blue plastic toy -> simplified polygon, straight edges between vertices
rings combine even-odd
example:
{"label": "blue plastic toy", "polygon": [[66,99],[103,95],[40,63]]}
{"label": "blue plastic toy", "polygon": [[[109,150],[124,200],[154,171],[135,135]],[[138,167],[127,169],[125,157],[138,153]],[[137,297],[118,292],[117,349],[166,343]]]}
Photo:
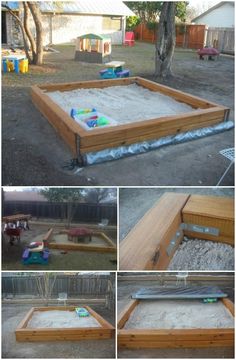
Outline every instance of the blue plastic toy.
{"label": "blue plastic toy", "polygon": [[107,79],[120,78],[129,77],[130,73],[130,70],[128,69],[122,69],[122,66],[115,68],[113,68],[109,67],[109,68],[101,70],[99,73],[101,78],[103,79]]}
{"label": "blue plastic toy", "polygon": [[48,249],[44,249],[43,251],[37,252],[33,252],[28,248],[26,248],[23,253],[22,258],[22,262],[24,265],[37,264],[48,264],[48,261],[50,253]]}
{"label": "blue plastic toy", "polygon": [[72,107],[71,112],[70,114],[72,118],[74,118],[79,115],[82,115],[93,112],[96,112],[96,109],[95,108],[89,109],[84,108],[83,110],[83,108],[77,109],[73,108]]}
{"label": "blue plastic toy", "polygon": [[98,113],[96,109],[95,108],[89,109],[78,109],[72,108],[70,114],[73,119],[85,125],[89,128],[93,128],[100,127],[108,125],[111,125],[112,121],[102,114]]}
{"label": "blue plastic toy", "polygon": [[86,122],[87,126],[91,128],[99,126],[98,125],[96,120],[89,120],[87,121]]}
{"label": "blue plastic toy", "polygon": [[87,317],[89,316],[89,312],[84,308],[75,308],[76,314],[80,317]]}

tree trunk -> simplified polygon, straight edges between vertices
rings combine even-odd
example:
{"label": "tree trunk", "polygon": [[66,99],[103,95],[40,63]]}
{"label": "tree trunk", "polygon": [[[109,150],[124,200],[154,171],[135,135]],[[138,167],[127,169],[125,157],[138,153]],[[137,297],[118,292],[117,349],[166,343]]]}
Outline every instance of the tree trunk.
{"label": "tree trunk", "polygon": [[27,2],[28,5],[34,20],[36,31],[36,55],[35,64],[38,65],[42,65],[43,63],[43,31],[41,15],[39,4],[35,2]]}
{"label": "tree trunk", "polygon": [[165,78],[172,75],[171,67],[172,63],[172,59],[174,54],[175,44],[175,18],[176,2],[164,2],[161,13],[160,18],[158,29],[157,39],[156,46],[155,72],[155,78]]}
{"label": "tree trunk", "polygon": [[29,52],[27,39],[23,24],[20,18],[6,5],[1,4],[2,7],[6,8],[9,12],[17,21],[20,27],[22,34],[24,46],[24,50],[27,58],[31,63],[31,58]]}
{"label": "tree trunk", "polygon": [[36,61],[36,46],[35,41],[31,32],[29,28],[29,22],[28,24],[29,14],[29,8],[27,2],[23,2],[24,12],[24,29],[30,43],[32,54],[32,59],[31,63],[33,63],[33,65]]}

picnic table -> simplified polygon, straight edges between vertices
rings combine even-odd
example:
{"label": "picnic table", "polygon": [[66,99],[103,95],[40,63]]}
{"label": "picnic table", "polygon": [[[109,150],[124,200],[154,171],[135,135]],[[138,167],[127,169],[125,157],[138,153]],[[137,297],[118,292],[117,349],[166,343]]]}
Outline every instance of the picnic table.
{"label": "picnic table", "polygon": [[125,63],[124,61],[112,61],[105,64],[107,68],[100,71],[100,76],[104,79],[115,78],[124,77],[128,77],[129,75],[129,69],[123,69],[123,67]]}
{"label": "picnic table", "polygon": [[2,222],[6,223],[11,222],[23,221],[27,221],[31,219],[32,216],[30,214],[24,215],[26,214],[14,214],[16,215],[11,215],[2,217]]}

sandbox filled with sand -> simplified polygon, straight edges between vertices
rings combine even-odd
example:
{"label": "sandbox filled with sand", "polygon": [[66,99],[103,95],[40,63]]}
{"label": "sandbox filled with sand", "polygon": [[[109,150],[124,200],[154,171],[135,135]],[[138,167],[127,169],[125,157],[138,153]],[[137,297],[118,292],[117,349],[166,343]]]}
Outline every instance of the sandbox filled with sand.
{"label": "sandbox filled with sand", "polygon": [[47,95],[59,106],[70,115],[71,109],[74,108],[94,108],[99,112],[114,119],[119,125],[167,116],[190,112],[194,111],[195,109],[188,105],[177,101],[171,97],[164,95],[159,92],[154,92],[136,84],[132,84],[125,86],[116,86],[101,88],[78,89],[70,91],[63,91],[47,92]]}
{"label": "sandbox filled with sand", "polygon": [[234,318],[221,301],[214,303],[204,303],[200,300],[146,300],[140,302],[134,309],[124,327],[124,329],[182,329],[189,328],[187,329],[206,328],[234,328]]}
{"label": "sandbox filled with sand", "polygon": [[107,244],[103,238],[98,236],[94,235],[91,236],[91,241],[88,241],[88,238],[83,239],[79,239],[81,240],[75,242],[71,241],[68,240],[68,238],[67,234],[56,234],[54,235],[53,236],[53,242],[62,244],[85,244],[89,246],[107,246]]}
{"label": "sandbox filled with sand", "polygon": [[93,316],[89,315],[89,317],[79,317],[75,311],[61,310],[50,310],[48,311],[35,311],[32,317],[28,323],[26,328],[74,328],[97,327],[102,327],[99,323]]}

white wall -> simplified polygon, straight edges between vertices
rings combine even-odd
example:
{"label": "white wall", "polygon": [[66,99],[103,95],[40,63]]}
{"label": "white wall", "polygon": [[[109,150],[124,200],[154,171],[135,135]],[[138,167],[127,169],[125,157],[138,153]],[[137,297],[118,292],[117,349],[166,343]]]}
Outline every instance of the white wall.
{"label": "white wall", "polygon": [[43,22],[44,34],[44,46],[50,43],[55,44],[70,43],[74,43],[76,38],[81,35],[88,33],[109,34],[112,40],[112,44],[122,44],[122,31],[115,31],[103,30],[102,27],[103,20],[102,16],[70,15],[48,15],[42,15]]}
{"label": "white wall", "polygon": [[224,4],[220,7],[213,10],[207,14],[202,16],[193,23],[200,24],[204,24],[208,26],[209,27],[224,27],[222,28],[229,27],[234,27],[234,6],[231,5],[227,3],[225,4]]}
{"label": "white wall", "polygon": [[[47,30],[45,35],[44,42],[45,45],[51,42],[54,44],[73,42],[80,35],[92,32],[95,33],[100,33],[102,24],[102,16],[88,16],[66,15],[43,15],[43,22]],[[52,39],[50,39],[50,20],[52,23]]]}

